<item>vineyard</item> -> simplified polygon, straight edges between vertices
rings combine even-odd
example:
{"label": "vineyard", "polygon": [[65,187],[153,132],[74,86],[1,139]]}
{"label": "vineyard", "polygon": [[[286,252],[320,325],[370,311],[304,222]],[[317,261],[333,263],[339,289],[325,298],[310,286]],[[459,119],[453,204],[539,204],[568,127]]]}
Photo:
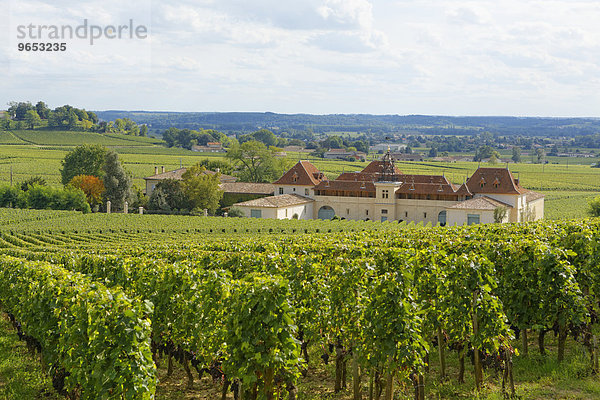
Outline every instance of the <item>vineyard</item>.
{"label": "vineyard", "polygon": [[[316,365],[326,365],[331,376],[328,394],[347,392],[355,399],[427,398],[440,381],[472,382],[474,391],[487,386],[491,369],[499,372],[500,392],[512,398],[519,393],[513,360],[533,353],[529,339],[535,336],[536,353],[546,354],[548,332],[557,336],[557,352],[549,356],[563,362],[568,342],[578,344],[586,353],[585,370],[590,374],[599,373],[597,328],[600,287],[600,221],[594,220],[462,228],[435,228],[396,224],[343,221],[265,221],[196,217],[89,215],[65,212],[1,210],[0,215],[0,304],[20,336],[39,357],[40,367],[51,376],[56,392],[78,399],[151,399],[164,380],[179,376],[192,391],[204,374],[210,376],[214,391],[205,398],[238,399],[309,399],[310,377]],[[450,376],[449,358],[457,361],[458,371]]]}

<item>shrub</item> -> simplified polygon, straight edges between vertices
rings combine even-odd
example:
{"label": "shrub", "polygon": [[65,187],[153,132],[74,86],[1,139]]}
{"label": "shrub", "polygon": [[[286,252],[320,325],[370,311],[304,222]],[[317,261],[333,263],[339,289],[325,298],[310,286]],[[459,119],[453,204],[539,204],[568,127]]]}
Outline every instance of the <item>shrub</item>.
{"label": "shrub", "polygon": [[25,208],[27,203],[24,192],[17,187],[11,186],[2,186],[0,189],[0,207],[13,208]]}
{"label": "shrub", "polygon": [[233,207],[229,209],[228,214],[229,217],[243,217],[244,215],[243,211],[240,209],[236,207]]}
{"label": "shrub", "polygon": [[596,217],[600,217],[600,196],[597,197],[589,201],[590,209],[589,211],[591,215]]}

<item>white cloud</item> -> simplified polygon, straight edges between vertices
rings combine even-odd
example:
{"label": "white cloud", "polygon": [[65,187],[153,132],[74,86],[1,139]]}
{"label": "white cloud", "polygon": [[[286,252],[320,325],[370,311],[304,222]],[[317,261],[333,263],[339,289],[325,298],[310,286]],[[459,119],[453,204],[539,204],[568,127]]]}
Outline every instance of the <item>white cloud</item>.
{"label": "white cloud", "polygon": [[39,98],[64,96],[88,108],[143,108],[185,110],[265,110],[295,112],[342,112],[464,114],[597,115],[600,103],[600,31],[596,26],[600,16],[600,3],[595,0],[257,0],[180,0],[167,3],[156,0],[125,2],[114,0],[66,1],[11,0],[11,26],[18,21],[76,23],[86,17],[98,24],[118,23],[133,18],[151,24],[151,38],[146,43],[111,42],[92,47],[77,45],[67,54],[46,55],[18,53],[14,36],[0,52],[0,65],[9,56],[11,76],[0,91],[0,102],[6,102],[27,93]]}

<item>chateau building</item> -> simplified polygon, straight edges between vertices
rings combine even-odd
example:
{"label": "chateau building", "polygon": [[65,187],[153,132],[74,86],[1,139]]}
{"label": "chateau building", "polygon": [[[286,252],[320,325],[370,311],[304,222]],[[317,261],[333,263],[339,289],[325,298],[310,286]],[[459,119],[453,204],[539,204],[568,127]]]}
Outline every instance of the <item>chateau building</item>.
{"label": "chateau building", "polygon": [[265,218],[331,219],[335,217],[354,220],[407,221],[447,225],[459,225],[500,222],[518,222],[542,219],[544,214],[544,195],[523,188],[507,168],[480,168],[461,185],[454,185],[445,176],[404,174],[395,166],[393,156],[388,152],[381,160],[372,162],[360,172],[343,173],[334,180],[330,180],[309,161],[300,161],[273,184],[275,188],[275,196],[268,197],[234,204],[248,217]]}

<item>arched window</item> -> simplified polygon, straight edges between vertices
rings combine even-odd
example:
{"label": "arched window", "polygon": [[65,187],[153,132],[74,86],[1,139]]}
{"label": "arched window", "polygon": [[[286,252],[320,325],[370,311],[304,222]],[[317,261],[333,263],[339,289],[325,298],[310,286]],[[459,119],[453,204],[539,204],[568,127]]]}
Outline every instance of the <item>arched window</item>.
{"label": "arched window", "polygon": [[444,209],[444,211],[441,211],[438,215],[438,221],[441,226],[445,226],[446,224],[447,213]]}
{"label": "arched window", "polygon": [[324,206],[319,209],[318,214],[318,219],[323,219],[321,220],[327,219],[331,219],[335,216],[335,212],[333,208],[329,206]]}

